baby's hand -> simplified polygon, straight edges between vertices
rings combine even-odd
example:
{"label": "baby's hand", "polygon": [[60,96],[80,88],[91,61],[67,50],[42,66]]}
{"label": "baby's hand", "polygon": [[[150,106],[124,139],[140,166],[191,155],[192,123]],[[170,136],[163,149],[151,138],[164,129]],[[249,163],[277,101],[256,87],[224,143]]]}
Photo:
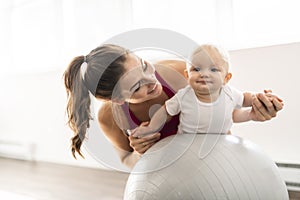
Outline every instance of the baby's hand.
{"label": "baby's hand", "polygon": [[149,126],[148,128],[149,122],[142,122],[140,126],[132,130],[131,129],[131,134],[135,137],[142,138],[146,136],[150,135],[154,133],[150,128]]}
{"label": "baby's hand", "polygon": [[132,135],[135,137],[142,138],[146,136],[150,135],[154,133],[151,129],[146,126],[140,126],[136,128],[137,129],[132,130]]}
{"label": "baby's hand", "polygon": [[137,153],[142,154],[144,153],[153,145],[160,139],[160,133],[156,133],[142,138],[135,137],[132,135],[131,134],[128,138],[130,142],[130,146],[135,150],[133,151],[139,152]]}

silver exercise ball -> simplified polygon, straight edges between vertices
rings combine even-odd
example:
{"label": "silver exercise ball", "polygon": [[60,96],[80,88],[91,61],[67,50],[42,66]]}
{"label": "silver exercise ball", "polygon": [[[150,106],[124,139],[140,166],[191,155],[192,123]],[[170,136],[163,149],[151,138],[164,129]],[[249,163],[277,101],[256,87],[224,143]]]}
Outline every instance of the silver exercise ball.
{"label": "silver exercise ball", "polygon": [[125,200],[151,200],[204,199],[208,200],[221,199],[235,200],[236,199],[245,200],[249,199],[254,200],[288,200],[288,195],[285,183],[280,176],[278,169],[274,162],[269,158],[255,145],[248,141],[232,135],[216,135],[210,134],[206,135],[194,134],[176,134],[178,135],[168,137],[158,142],[145,153],[137,163],[129,176],[125,190],[124,197]]}

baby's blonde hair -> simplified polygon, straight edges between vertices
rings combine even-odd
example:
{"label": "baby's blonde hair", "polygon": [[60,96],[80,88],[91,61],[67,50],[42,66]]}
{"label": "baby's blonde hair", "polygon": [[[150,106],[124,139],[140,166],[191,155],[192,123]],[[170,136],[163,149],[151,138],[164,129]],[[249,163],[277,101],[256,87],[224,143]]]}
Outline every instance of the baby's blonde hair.
{"label": "baby's blonde hair", "polygon": [[209,44],[203,44],[196,48],[191,55],[189,61],[189,63],[187,63],[187,70],[188,68],[188,71],[192,64],[191,62],[199,53],[203,52],[208,55],[211,59],[212,61],[219,60],[223,61],[224,63],[223,67],[225,68],[228,73],[229,69],[230,63],[230,58],[228,53],[225,49],[215,45]]}

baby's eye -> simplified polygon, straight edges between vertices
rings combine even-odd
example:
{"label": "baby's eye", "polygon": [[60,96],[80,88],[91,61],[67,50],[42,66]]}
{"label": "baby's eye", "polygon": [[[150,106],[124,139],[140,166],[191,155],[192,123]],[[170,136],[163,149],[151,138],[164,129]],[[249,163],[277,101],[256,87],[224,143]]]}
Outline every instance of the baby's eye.
{"label": "baby's eye", "polygon": [[219,72],[220,70],[216,67],[212,67],[211,70],[213,72]]}
{"label": "baby's eye", "polygon": [[201,68],[199,67],[194,67],[193,66],[192,71],[196,71],[197,72],[201,71]]}

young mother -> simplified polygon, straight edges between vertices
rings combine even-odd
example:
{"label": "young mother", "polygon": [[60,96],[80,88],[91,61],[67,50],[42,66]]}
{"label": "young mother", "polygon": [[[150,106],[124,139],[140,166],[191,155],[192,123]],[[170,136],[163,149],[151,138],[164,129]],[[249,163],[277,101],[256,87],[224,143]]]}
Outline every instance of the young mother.
{"label": "young mother", "polygon": [[[159,133],[143,138],[137,138],[126,135],[126,130],[135,128],[142,122],[146,122],[150,120],[149,111],[154,113],[158,105],[163,105],[165,101],[173,96],[179,89],[184,87],[187,83],[183,77],[184,70],[186,69],[185,62],[174,60],[167,60],[159,62],[153,65],[143,60],[128,50],[116,45],[107,44],[99,47],[93,50],[86,56],[81,56],[75,57],[68,67],[64,74],[64,81],[68,96],[67,112],[68,116],[68,124],[75,134],[72,140],[72,153],[75,158],[76,152],[82,156],[80,149],[91,119],[90,106],[90,99],[89,92],[94,95],[97,99],[104,100],[104,102],[98,113],[98,121],[103,132],[119,153],[122,163],[128,167],[132,168],[141,155],[160,139],[176,133],[179,122],[178,116],[175,116],[166,123]],[[277,111],[282,110],[282,104],[275,98],[271,101],[267,98],[270,94],[259,93],[252,106],[251,117],[253,121],[262,121],[269,120],[276,116]]]}

